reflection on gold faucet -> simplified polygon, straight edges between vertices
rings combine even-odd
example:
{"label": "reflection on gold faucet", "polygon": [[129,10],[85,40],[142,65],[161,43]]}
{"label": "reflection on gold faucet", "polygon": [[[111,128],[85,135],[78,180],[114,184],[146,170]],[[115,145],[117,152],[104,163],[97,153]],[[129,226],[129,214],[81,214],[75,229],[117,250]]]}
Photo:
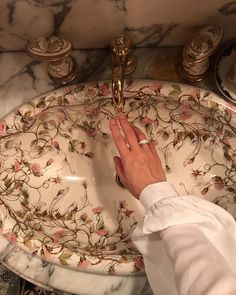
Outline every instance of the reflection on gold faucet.
{"label": "reflection on gold faucet", "polygon": [[136,65],[136,61],[131,51],[132,47],[132,43],[129,37],[123,33],[113,38],[111,43],[112,55],[113,68],[112,73],[112,85],[113,103],[114,107],[117,111],[122,110],[125,102],[123,91],[124,79],[124,75],[127,75],[134,71]]}

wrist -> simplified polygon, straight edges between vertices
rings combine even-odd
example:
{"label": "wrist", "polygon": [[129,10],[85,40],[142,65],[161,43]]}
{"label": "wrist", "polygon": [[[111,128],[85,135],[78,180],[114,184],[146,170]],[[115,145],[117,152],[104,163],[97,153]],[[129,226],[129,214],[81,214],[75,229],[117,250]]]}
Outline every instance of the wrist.
{"label": "wrist", "polygon": [[178,196],[178,193],[175,188],[173,184],[167,181],[161,181],[163,182],[158,182],[150,184],[145,187],[144,187],[139,196],[139,199],[142,204],[147,211],[149,210],[152,205],[156,202],[161,200],[165,198],[171,197]]}

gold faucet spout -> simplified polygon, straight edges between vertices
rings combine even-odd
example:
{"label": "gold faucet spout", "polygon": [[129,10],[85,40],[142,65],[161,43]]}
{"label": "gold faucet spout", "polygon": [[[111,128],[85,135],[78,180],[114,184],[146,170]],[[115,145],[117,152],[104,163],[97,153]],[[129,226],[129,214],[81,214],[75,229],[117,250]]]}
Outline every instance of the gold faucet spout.
{"label": "gold faucet spout", "polygon": [[131,48],[132,44],[130,38],[123,33],[113,39],[111,44],[112,54],[113,65],[112,76],[112,83],[113,105],[117,112],[118,111],[123,109],[125,103],[124,92],[124,75],[129,74],[133,71],[136,65],[136,62],[134,58],[131,54]]}
{"label": "gold faucet spout", "polygon": [[112,81],[112,85],[113,103],[114,107],[118,112],[118,110],[122,110],[124,105],[124,97],[123,90],[124,80],[123,69],[122,65],[116,65],[113,69]]}

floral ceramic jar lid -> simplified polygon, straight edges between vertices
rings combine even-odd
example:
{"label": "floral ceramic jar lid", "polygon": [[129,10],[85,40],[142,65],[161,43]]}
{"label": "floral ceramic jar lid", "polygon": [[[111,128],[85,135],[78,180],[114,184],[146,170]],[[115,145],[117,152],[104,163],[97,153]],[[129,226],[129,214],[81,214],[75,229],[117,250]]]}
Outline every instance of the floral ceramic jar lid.
{"label": "floral ceramic jar lid", "polygon": [[49,37],[44,37],[36,39],[31,40],[29,41],[26,49],[28,54],[32,57],[36,59],[47,60],[51,61],[55,60],[60,59],[70,54],[72,50],[72,46],[70,41],[68,40],[62,39],[55,36],[47,36]]}

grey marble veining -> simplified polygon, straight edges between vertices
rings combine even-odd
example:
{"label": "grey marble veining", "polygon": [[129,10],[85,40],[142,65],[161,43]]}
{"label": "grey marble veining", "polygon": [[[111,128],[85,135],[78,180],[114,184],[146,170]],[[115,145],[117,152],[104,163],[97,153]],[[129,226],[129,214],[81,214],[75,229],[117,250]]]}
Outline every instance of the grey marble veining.
{"label": "grey marble veining", "polygon": [[[3,117],[13,109],[29,99],[48,91],[59,87],[51,81],[47,73],[47,66],[45,62],[36,61],[29,57],[23,52],[6,52],[0,54],[0,66],[2,70],[0,76],[0,98],[1,104],[0,113],[0,117]],[[177,62],[181,59],[182,47],[162,47],[160,48],[150,48],[136,49],[135,53],[138,63],[136,69],[127,79],[151,79],[173,81],[187,83],[179,77],[177,70]],[[102,80],[110,80],[112,75],[111,70],[111,55],[109,50],[76,50],[72,53],[79,66],[78,77],[73,83]],[[194,85],[212,90],[217,92],[216,88],[213,82],[213,75],[206,75],[206,80],[200,83],[195,83]],[[212,68],[208,71],[212,74]]]}
{"label": "grey marble veining", "polygon": [[224,28],[224,39],[228,40],[236,37],[234,28],[236,24],[236,2],[227,0],[202,1],[188,0],[173,1],[171,0],[149,0],[148,2],[141,0],[131,1],[133,0],[77,0],[2,0],[0,3],[1,16],[0,21],[0,50],[5,51],[10,51],[23,50],[26,44],[29,39],[49,34],[54,34],[71,40],[75,49],[88,48],[101,48],[108,47],[113,36],[122,31],[129,33],[133,40],[136,47],[180,45],[183,45],[188,39],[198,28],[211,23],[220,23]]}

